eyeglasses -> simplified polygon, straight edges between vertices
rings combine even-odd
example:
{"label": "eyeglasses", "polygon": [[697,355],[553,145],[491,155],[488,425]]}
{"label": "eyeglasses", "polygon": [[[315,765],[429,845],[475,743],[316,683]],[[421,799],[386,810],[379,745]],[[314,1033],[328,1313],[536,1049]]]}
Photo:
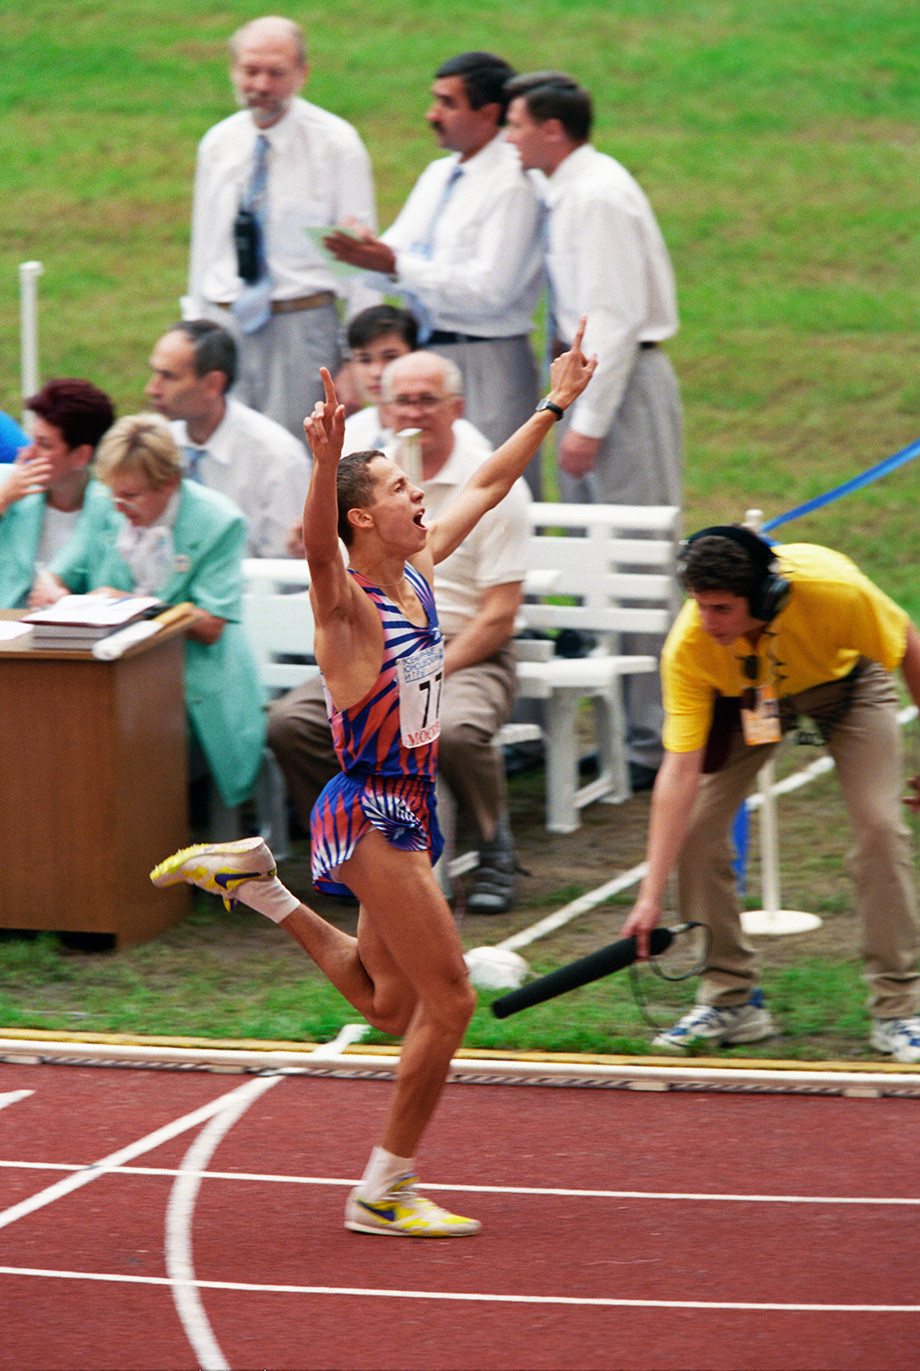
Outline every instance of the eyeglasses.
{"label": "eyeglasses", "polygon": [[384,404],[389,404],[401,409],[418,409],[424,411],[432,411],[453,396],[437,396],[425,393],[419,396],[398,395],[388,400],[384,400]]}

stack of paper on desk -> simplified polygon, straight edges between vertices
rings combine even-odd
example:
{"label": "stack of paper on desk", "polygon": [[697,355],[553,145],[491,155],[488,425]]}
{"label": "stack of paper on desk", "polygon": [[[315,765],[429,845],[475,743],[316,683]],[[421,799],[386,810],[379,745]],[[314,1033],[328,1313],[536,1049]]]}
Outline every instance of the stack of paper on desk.
{"label": "stack of paper on desk", "polygon": [[129,624],[157,613],[167,607],[157,597],[129,595],[114,597],[99,594],[67,595],[54,604],[24,616],[22,622],[32,625],[34,647],[41,648],[91,650],[94,643]]}

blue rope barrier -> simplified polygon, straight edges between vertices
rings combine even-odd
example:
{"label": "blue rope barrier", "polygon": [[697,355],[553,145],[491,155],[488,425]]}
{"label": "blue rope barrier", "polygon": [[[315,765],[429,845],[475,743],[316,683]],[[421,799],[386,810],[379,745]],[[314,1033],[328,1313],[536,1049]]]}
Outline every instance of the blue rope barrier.
{"label": "blue rope barrier", "polygon": [[764,523],[762,531],[767,532],[826,505],[867,485],[914,459],[920,454],[920,438],[908,446],[863,472],[829,491],[806,502]]}

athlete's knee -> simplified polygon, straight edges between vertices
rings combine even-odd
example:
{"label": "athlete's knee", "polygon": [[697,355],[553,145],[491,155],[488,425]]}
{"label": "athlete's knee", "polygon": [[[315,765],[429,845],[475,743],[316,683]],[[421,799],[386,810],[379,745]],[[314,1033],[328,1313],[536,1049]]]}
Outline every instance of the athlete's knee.
{"label": "athlete's knee", "polygon": [[391,1036],[400,1037],[404,1035],[417,1008],[417,998],[407,990],[390,987],[384,990],[376,989],[370,1013],[366,1016],[372,1027]]}
{"label": "athlete's knee", "polygon": [[437,1018],[445,1020],[445,1025],[451,1032],[464,1033],[475,1011],[477,1000],[476,993],[468,977],[464,974],[451,979],[449,985],[438,995],[435,1010]]}

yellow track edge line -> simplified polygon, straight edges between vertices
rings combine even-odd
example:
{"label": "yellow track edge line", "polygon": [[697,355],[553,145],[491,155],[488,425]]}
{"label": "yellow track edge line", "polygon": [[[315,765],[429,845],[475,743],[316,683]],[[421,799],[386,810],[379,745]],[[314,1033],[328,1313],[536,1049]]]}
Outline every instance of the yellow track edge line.
{"label": "yellow track edge line", "polygon": [[[455,1063],[487,1065],[508,1062],[524,1065],[584,1068],[672,1070],[676,1075],[695,1070],[730,1073],[742,1071],[823,1075],[908,1076],[920,1080],[920,1064],[912,1066],[882,1061],[802,1061],[783,1059],[728,1057],[553,1053],[530,1050],[504,1050],[461,1048],[455,1055]],[[218,1060],[222,1053],[247,1053],[266,1056],[281,1054],[308,1059],[325,1045],[316,1043],[253,1039],[210,1039],[190,1037],[11,1028],[0,1027],[0,1042],[37,1046],[42,1043],[61,1045],[173,1050],[211,1054]],[[335,1058],[361,1057],[391,1060],[398,1056],[398,1045],[360,1044],[342,1048]]]}

